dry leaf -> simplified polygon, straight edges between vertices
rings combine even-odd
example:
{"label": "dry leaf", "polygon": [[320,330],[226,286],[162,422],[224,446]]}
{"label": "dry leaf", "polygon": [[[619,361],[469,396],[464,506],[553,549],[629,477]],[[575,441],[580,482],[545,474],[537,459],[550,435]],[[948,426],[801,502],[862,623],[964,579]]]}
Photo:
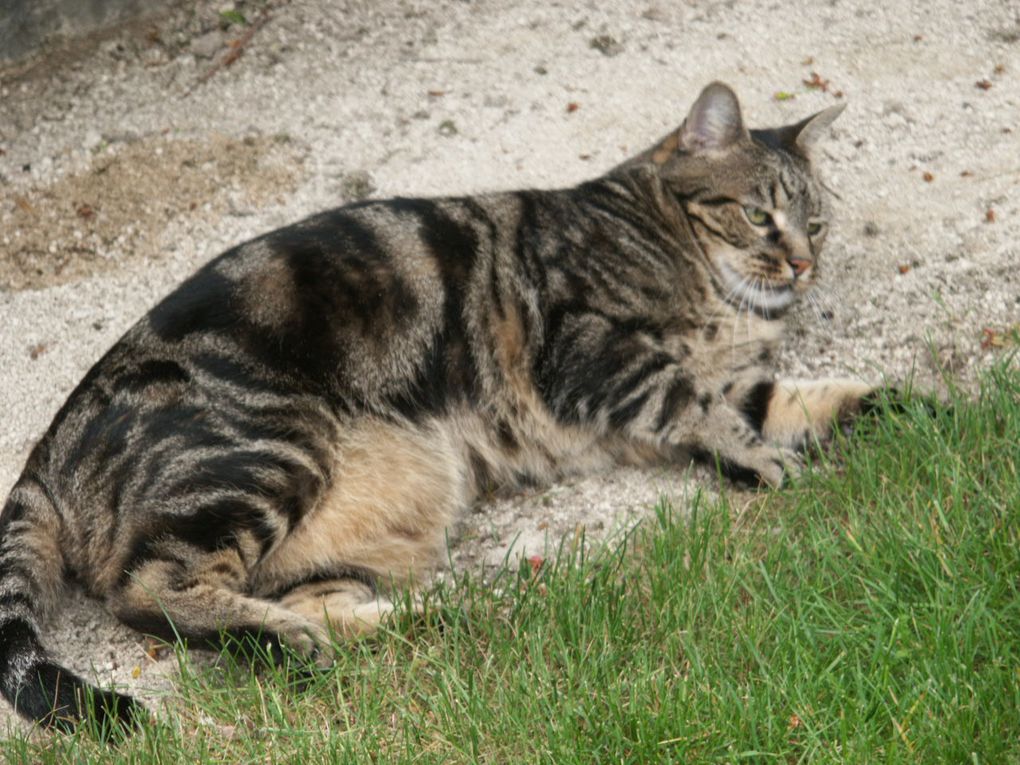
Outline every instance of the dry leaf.
{"label": "dry leaf", "polygon": [[995,348],[1016,347],[1020,346],[1020,324],[1016,324],[1001,330],[999,330],[987,327],[982,329],[983,338],[979,346],[984,350]]}
{"label": "dry leaf", "polygon": [[823,92],[828,92],[829,81],[822,78],[820,76],[817,72],[812,71],[809,79],[802,80],[803,83],[807,88],[820,90]]}

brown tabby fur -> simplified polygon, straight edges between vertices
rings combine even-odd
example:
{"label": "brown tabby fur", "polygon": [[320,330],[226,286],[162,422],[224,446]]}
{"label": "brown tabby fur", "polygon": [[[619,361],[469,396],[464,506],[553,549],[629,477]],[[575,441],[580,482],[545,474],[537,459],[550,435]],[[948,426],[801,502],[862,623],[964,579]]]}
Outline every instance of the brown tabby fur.
{"label": "brown tabby fur", "polygon": [[39,617],[56,602],[66,577],[73,577],[127,624],[150,634],[204,640],[251,631],[328,659],[330,630],[347,636],[371,629],[392,608],[384,588],[424,578],[442,552],[446,530],[486,486],[552,481],[563,474],[598,470],[621,461],[645,464],[692,452],[716,462],[735,477],[777,485],[799,464],[794,452],[856,409],[869,388],[853,382],[775,383],[768,366],[783,332],[782,313],[815,281],[828,213],[808,160],[808,148],[840,111],[834,108],[785,129],[746,131],[732,90],[716,82],[704,90],[682,126],[643,154],[595,180],[567,190],[500,193],[461,198],[372,200],[323,213],[233,248],[208,264],[143,317],[87,374],[36,447],[0,516],[0,691],[28,718],[67,727],[87,715],[131,724],[144,712],[130,698],[92,687],[49,659],[38,634]]}

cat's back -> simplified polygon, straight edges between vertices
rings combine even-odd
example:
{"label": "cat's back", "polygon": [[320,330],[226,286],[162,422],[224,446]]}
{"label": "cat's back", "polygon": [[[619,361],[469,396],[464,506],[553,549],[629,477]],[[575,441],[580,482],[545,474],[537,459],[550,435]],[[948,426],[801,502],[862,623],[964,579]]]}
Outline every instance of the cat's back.
{"label": "cat's back", "polygon": [[443,324],[462,322],[471,282],[479,271],[490,271],[496,249],[507,246],[502,232],[518,213],[519,203],[511,193],[465,198],[415,199],[400,198],[360,203],[323,212],[231,248],[205,265],[161,300],[92,368],[64,409],[72,408],[82,391],[100,386],[144,388],[148,371],[154,384],[196,381],[186,372],[233,368],[238,378],[246,369],[255,378],[278,381],[293,390],[329,393],[353,388],[353,393],[380,394],[387,390],[386,370],[406,376],[410,369],[393,369],[399,358],[411,359],[425,352],[428,341],[453,330]]}
{"label": "cat's back", "polygon": [[222,418],[231,406],[274,407],[289,415],[299,406],[336,416],[385,407],[406,415],[433,413],[480,394],[490,331],[501,331],[475,319],[494,305],[499,315],[524,313],[525,276],[512,263],[523,203],[518,195],[506,193],[463,198],[397,199],[366,202],[326,211],[231,248],[198,270],[152,308],[90,370],[59,411],[32,460],[36,469],[67,476],[93,460],[89,456],[141,453],[139,438],[157,439],[171,430],[206,429],[208,421]]}

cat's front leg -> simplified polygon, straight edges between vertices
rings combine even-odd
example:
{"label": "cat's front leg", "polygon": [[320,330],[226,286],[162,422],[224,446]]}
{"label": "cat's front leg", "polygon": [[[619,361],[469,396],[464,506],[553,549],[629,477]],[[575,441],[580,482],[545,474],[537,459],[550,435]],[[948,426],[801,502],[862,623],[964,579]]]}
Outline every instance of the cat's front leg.
{"label": "cat's front leg", "polygon": [[[781,484],[786,473],[797,468],[799,460],[791,450],[764,441],[761,434],[719,388],[717,380],[702,380],[687,362],[671,353],[648,332],[628,330],[600,315],[584,314],[565,318],[536,365],[538,387],[551,412],[565,424],[587,424],[603,435],[617,434],[657,449],[674,447],[689,450],[711,462],[717,461],[726,475],[756,483]],[[760,377],[749,377],[748,387]]]}
{"label": "cat's front leg", "polygon": [[801,450],[814,443],[825,443],[831,440],[836,428],[846,427],[861,410],[862,405],[875,390],[873,386],[858,381],[846,379],[826,379],[815,381],[791,380],[762,380],[743,391],[736,391],[730,398],[744,415],[748,422],[765,440],[792,450]]}
{"label": "cat's front leg", "polygon": [[678,364],[661,376],[652,390],[647,390],[633,401],[641,403],[631,409],[634,416],[626,424],[625,430],[636,440],[653,442],[658,446],[667,445],[688,450],[706,462],[718,465],[724,475],[732,479],[751,484],[765,483],[774,486],[780,486],[788,474],[799,472],[801,463],[796,453],[782,445],[768,442],[750,422],[744,413],[736,408],[716,388],[700,389]]}
{"label": "cat's front leg", "polygon": [[788,475],[799,473],[802,464],[795,452],[783,445],[770,442],[762,437],[761,433],[750,424],[742,413],[729,404],[724,397],[711,397],[706,393],[698,399],[695,412],[693,406],[683,413],[678,420],[676,434],[672,440],[682,445],[693,447],[695,454],[708,462],[717,464],[723,474],[731,479],[750,484],[765,483],[772,486],[780,486]]}

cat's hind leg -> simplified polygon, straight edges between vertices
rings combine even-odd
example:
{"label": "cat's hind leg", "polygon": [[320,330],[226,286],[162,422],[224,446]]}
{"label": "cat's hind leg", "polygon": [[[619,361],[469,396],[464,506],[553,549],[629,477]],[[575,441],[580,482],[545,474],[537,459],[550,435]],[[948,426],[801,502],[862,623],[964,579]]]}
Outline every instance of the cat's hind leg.
{"label": "cat's hind leg", "polygon": [[338,448],[333,480],[310,513],[252,570],[254,590],[280,602],[282,606],[333,631],[337,637],[353,637],[369,633],[393,610],[393,604],[378,592],[405,591],[426,580],[434,567],[442,562],[447,530],[470,497],[466,465],[453,436],[440,425],[362,421],[346,432]]}
{"label": "cat's hind leg", "polygon": [[321,625],[336,637],[350,639],[368,635],[376,631],[381,623],[393,613],[395,606],[390,600],[377,593],[375,589],[364,582],[355,579],[343,578],[305,584],[296,587],[281,598],[280,605],[310,621]]}
{"label": "cat's hind leg", "polygon": [[223,644],[223,637],[232,638],[258,637],[261,648],[268,648],[271,655],[278,655],[281,643],[322,665],[328,663],[332,656],[329,634],[321,620],[310,619],[275,602],[251,596],[245,593],[246,574],[241,557],[233,548],[207,553],[177,550],[178,555],[166,555],[145,561],[125,575],[120,585],[107,596],[107,604],[112,613],[130,627],[166,640],[185,639],[192,643],[215,647]]}

